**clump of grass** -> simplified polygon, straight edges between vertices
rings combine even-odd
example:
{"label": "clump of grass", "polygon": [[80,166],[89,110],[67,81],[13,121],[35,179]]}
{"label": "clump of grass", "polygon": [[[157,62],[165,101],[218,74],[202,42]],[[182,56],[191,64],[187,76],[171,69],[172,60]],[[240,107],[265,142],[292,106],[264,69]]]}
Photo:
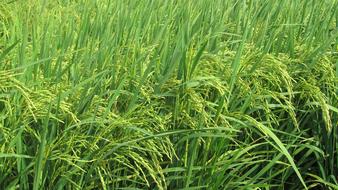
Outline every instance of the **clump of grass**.
{"label": "clump of grass", "polygon": [[101,1],[81,1],[6,1],[0,3],[0,78],[0,187],[4,189],[240,189],[336,189],[338,185],[337,178],[338,148],[337,41],[337,0],[311,1],[269,1],[237,0],[153,1],[149,0]]}

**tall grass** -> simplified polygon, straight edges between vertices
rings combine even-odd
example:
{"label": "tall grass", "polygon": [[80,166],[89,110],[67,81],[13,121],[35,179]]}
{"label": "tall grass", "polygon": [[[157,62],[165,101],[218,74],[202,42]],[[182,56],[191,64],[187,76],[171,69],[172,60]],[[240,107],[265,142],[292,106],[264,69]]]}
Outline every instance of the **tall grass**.
{"label": "tall grass", "polygon": [[0,189],[216,189],[338,189],[338,87],[338,0],[308,0],[304,1],[276,0],[172,0],[105,0],[11,1],[0,2]]}

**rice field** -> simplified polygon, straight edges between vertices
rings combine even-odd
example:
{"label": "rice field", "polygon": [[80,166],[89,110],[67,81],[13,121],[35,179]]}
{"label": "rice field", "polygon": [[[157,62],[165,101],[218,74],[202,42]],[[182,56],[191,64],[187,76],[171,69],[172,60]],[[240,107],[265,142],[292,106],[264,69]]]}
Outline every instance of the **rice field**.
{"label": "rice field", "polygon": [[297,190],[301,189],[326,190],[338,190],[338,0],[53,0],[1,0],[0,5],[0,189],[7,190],[81,189],[126,190],[152,189],[157,190],[215,190],[248,189],[263,190],[278,189]]}

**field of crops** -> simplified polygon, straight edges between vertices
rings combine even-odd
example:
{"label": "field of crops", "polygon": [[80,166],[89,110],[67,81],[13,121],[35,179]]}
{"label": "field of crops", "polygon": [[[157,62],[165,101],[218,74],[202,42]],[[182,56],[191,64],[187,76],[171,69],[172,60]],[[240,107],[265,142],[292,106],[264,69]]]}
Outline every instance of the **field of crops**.
{"label": "field of crops", "polygon": [[13,0],[0,0],[0,190],[84,189],[125,190],[154,189],[159,190],[172,190],[285,189],[289,190],[310,189],[338,189],[338,0]]}

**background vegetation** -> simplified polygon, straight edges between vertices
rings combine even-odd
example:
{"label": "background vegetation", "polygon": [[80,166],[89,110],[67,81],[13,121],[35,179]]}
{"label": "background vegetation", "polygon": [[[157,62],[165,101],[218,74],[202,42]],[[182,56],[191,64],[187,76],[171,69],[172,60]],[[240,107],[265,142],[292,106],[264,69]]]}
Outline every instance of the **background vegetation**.
{"label": "background vegetation", "polygon": [[7,1],[0,2],[0,189],[183,189],[338,189],[338,128],[338,99],[337,95],[338,69],[338,0],[131,0],[26,0]]}

